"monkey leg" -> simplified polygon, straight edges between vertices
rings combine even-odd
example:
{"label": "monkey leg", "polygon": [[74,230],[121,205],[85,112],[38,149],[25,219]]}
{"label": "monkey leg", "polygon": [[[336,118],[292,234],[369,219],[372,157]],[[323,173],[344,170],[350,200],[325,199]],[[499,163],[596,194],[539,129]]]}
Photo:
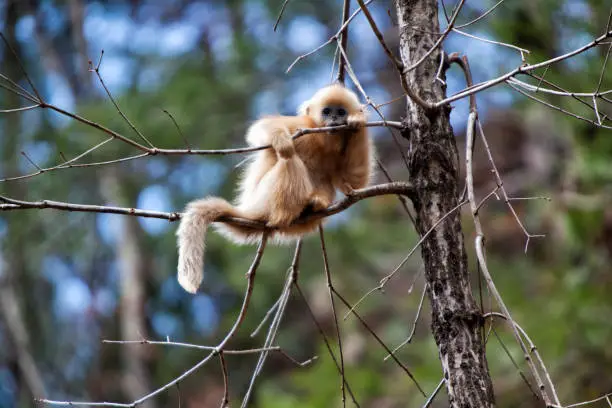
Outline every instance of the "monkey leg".
{"label": "monkey leg", "polygon": [[321,184],[315,187],[312,195],[309,200],[309,207],[314,211],[318,211],[326,209],[332,202],[335,196],[335,189],[331,183]]}
{"label": "monkey leg", "polygon": [[292,158],[295,154],[295,148],[293,142],[287,129],[276,129],[272,135],[271,140],[271,144],[273,149],[278,155],[280,159],[288,159]]}
{"label": "monkey leg", "polygon": [[250,208],[266,213],[268,224],[272,226],[286,226],[299,216],[312,195],[313,188],[306,167],[300,158],[295,155],[288,159],[279,159],[260,181],[249,203]]}

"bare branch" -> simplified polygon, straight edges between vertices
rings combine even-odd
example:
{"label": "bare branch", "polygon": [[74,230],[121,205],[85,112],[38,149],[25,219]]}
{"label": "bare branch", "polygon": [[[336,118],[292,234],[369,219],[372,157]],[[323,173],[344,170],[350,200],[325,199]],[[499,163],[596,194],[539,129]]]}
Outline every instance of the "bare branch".
{"label": "bare branch", "polygon": [[[324,342],[329,354],[333,361],[339,373],[341,372],[340,365],[332,349],[329,341],[323,329],[320,324],[317,320],[298,282],[294,280],[293,284],[298,293],[305,305],[309,315],[311,318]],[[348,382],[344,378],[346,390],[349,394],[355,406],[359,408],[360,406],[356,399]]]}
{"label": "bare branch", "polygon": [[425,110],[430,112],[436,108],[432,103],[424,100],[411,89],[408,84],[404,75],[404,65],[390,50],[386,44],[383,37],[366,5],[364,4],[363,0],[357,0],[373,31],[388,57],[391,61],[395,69],[399,75],[402,87],[406,95],[408,95],[411,99]]}
{"label": "bare branch", "polygon": [[334,297],[334,292],[335,292],[331,278],[331,276],[324,237],[323,227],[319,225],[319,233],[320,245],[323,257],[325,274],[327,286],[331,304],[331,308],[334,319],[334,325],[336,333],[339,352],[341,383],[342,404],[344,408],[346,405],[345,385],[346,379],[345,375],[344,358],[342,344],[342,340],[339,326],[338,319]]}
{"label": "bare branch", "polygon": [[[20,58],[16,51],[11,45],[6,38],[2,32],[0,32],[0,36],[8,49],[9,49],[19,66],[19,67],[28,83],[36,96],[36,101],[44,105],[44,102],[33,82],[29,76],[22,63]],[[25,89],[23,90],[31,96]]]}
{"label": "bare branch", "polygon": [[439,391],[440,391],[445,381],[443,377],[425,403],[422,408],[427,408],[431,405]]}
{"label": "bare branch", "polygon": [[[426,394],[412,373],[407,366],[400,361],[392,352],[390,348],[386,345],[378,335],[356,311],[352,310],[351,312],[359,321],[362,325],[391,357],[400,368],[405,372],[415,385],[421,394],[426,397]],[[350,308],[350,305],[342,295],[332,286],[332,290],[335,296],[337,296],[347,308]]]}
{"label": "bare branch", "polygon": [[166,390],[176,385],[181,381],[196,371],[210,360],[214,356],[222,352],[239,328],[244,320],[249,306],[254,286],[255,276],[265,249],[267,241],[267,232],[264,232],[252,264],[246,274],[247,282],[247,286],[240,311],[233,326],[224,338],[214,350],[209,353],[206,357],[176,378],[159,388],[135,401],[128,403],[92,402],[84,402],[62,401],[43,399],[36,400],[42,403],[57,406],[73,406],[78,405],[85,406],[108,407],[133,408],[139,405]]}
{"label": "bare branch", "polygon": [[[144,210],[132,208],[105,206],[76,204],[48,200],[34,201],[23,201],[5,197],[0,195],[0,201],[6,204],[0,204],[0,211],[5,211],[48,208],[67,211],[106,213],[164,219],[174,221],[181,219],[181,214],[177,212],[165,212]],[[326,217],[336,214],[348,208],[357,202],[367,198],[382,195],[400,195],[412,196],[413,186],[406,182],[395,182],[393,183],[381,184],[356,190],[349,196],[332,204],[326,209],[305,214],[293,222],[299,224]],[[254,228],[264,231],[275,231],[275,227],[268,227],[262,222],[230,217],[222,217],[215,221],[222,222]]]}
{"label": "bare branch", "polygon": [[419,240],[409,252],[395,268],[392,272],[381,279],[378,285],[367,292],[350,308],[349,313],[354,311],[367,297],[376,291],[381,291],[386,285],[389,280],[398,272],[414,253],[430,235],[441,224],[456,211],[460,209],[463,205],[467,204],[467,201],[463,201],[449,211],[434,224]]}
{"label": "bare branch", "polygon": [[274,25],[273,30],[275,33],[279,24],[281,19],[288,4],[289,0],[285,0],[282,5],[281,9]]}
{"label": "bare branch", "polygon": [[115,100],[110,91],[106,85],[100,73],[100,66],[102,61],[102,57],[104,53],[104,50],[102,50],[100,56],[97,66],[93,69],[91,61],[89,61],[90,66],[89,71],[95,73],[99,81],[110,100],[116,109],[118,113],[135,133],[148,145],[153,148],[154,146],[136,127],[123,112]]}
{"label": "bare branch", "polygon": [[480,41],[505,47],[510,48],[516,50],[520,52],[522,61],[525,61],[524,54],[529,54],[530,52],[529,50],[510,44],[498,41],[488,39],[481,37],[462,31],[458,29],[454,28],[452,31],[464,36]]}
{"label": "bare branch", "polygon": [[[350,5],[350,0],[344,0],[343,4],[342,19],[342,26],[343,28],[340,33],[340,43],[343,49],[347,50],[348,38],[348,26],[347,22],[349,17]],[[338,82],[343,83],[345,82],[345,59],[340,57],[339,62],[337,80]]]}
{"label": "bare branch", "polygon": [[0,113],[13,113],[26,111],[38,108],[41,105],[32,105],[24,107],[10,109],[6,109],[0,110]]}
{"label": "bare branch", "polygon": [[455,22],[466,0],[460,0],[460,1],[453,14],[451,18],[447,27],[440,37],[438,38],[434,44],[426,53],[421,56],[419,60],[413,64],[403,70],[404,74],[416,68],[422,64],[429,56],[433,52],[437,49],[446,38],[453,28]]}
{"label": "bare branch", "polygon": [[479,92],[505,81],[518,74],[530,72],[537,69],[542,68],[569,58],[579,54],[598,45],[608,38],[612,37],[612,31],[608,31],[608,32],[598,37],[594,40],[583,46],[572,51],[536,64],[529,64],[520,66],[509,72],[498,77],[481,83],[469,89],[461,91],[454,95],[433,104],[435,108],[438,108],[449,103]]}
{"label": "bare branch", "polygon": [[[474,130],[477,120],[477,111],[472,111],[469,116],[466,139],[466,182],[468,194],[468,199],[471,209],[477,236],[475,242],[476,250],[479,266],[491,293],[507,318],[511,325],[516,339],[524,353],[528,365],[536,381],[542,397],[547,405],[551,405],[551,401],[546,391],[540,375],[533,362],[529,356],[526,348],[515,326],[509,311],[497,289],[489,272],[484,253],[483,241],[484,235],[478,214],[477,204],[475,198],[473,179],[472,157],[473,153],[474,134]],[[498,186],[505,195],[505,191],[498,181]],[[559,402],[554,392],[555,402]],[[488,151],[488,145],[485,146]],[[551,382],[551,387],[554,388]]]}
{"label": "bare branch", "polygon": [[[116,137],[112,136],[75,157],[71,159],[52,167],[43,168],[36,172],[23,175],[3,178],[0,182],[6,182],[20,180],[34,177],[46,172],[78,167],[92,167],[119,163],[156,155],[215,155],[244,154],[267,149],[272,147],[270,145],[229,149],[208,150],[196,149],[192,149],[189,145],[187,149],[170,149],[144,148],[145,153],[121,158],[104,161],[88,163],[74,163],[77,161],[111,141]],[[295,139],[308,134],[323,132],[333,132],[348,128],[346,124],[341,126],[314,128],[299,130],[292,136]],[[400,122],[388,121],[366,122],[365,127],[373,127],[378,126],[385,127],[404,128]]]}
{"label": "bare branch", "polygon": [[[326,46],[339,39],[342,32],[350,23],[362,10],[359,8],[353,13],[334,35],[331,36],[327,41],[320,45],[316,48],[309,52],[301,55],[296,58],[287,69],[286,72],[287,74],[298,62],[315,53]],[[374,0],[368,0],[364,3],[367,5],[369,4]]]}
{"label": "bare branch", "polygon": [[[612,129],[612,126],[604,125],[601,122],[601,120],[597,121],[592,120],[580,115],[576,114],[558,106],[550,103],[527,93],[521,89],[509,82],[508,81],[508,85],[513,89],[528,98],[532,100],[548,107],[575,118],[589,123],[597,127],[600,127],[606,129]],[[593,109],[597,112],[595,108]]]}
{"label": "bare branch", "polygon": [[394,354],[401,348],[407,344],[409,344],[412,340],[416,331],[417,323],[418,322],[423,305],[425,296],[427,292],[427,283],[425,283],[423,288],[421,297],[419,302],[413,323],[411,331],[407,338],[402,343],[392,350],[392,353],[388,355],[383,360],[386,361],[391,357],[391,354]]}
{"label": "bare branch", "polygon": [[[276,337],[289,300],[292,284],[297,279],[302,243],[301,239],[298,239],[294,255],[293,261],[288,271],[285,281],[284,287],[278,300],[275,304],[276,313],[269,327],[264,343],[264,348],[269,347],[276,341]],[[249,386],[242,401],[241,408],[246,408],[248,404],[251,394],[254,390],[255,382],[262,370],[268,355],[268,350],[260,354],[257,363],[250,380]],[[306,364],[316,358],[316,355],[313,359],[307,360]],[[302,366],[306,363],[297,363]],[[269,316],[270,310],[265,316]]]}
{"label": "bare branch", "polygon": [[478,17],[474,19],[467,23],[456,26],[456,28],[464,28],[473,24],[479,21],[484,18],[495,10],[504,0],[500,0],[493,6],[485,12]]}
{"label": "bare branch", "polygon": [[224,386],[224,394],[221,403],[221,408],[225,408],[229,407],[229,381],[227,367],[224,356],[224,351],[219,351],[218,355],[219,357],[221,368]]}

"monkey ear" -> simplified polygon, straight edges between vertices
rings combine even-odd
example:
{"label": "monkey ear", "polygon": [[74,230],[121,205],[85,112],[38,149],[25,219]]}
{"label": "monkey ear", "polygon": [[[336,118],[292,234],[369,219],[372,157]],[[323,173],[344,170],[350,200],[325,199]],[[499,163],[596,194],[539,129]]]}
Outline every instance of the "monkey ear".
{"label": "monkey ear", "polygon": [[298,114],[304,116],[306,116],[310,114],[310,100],[303,102],[298,108]]}

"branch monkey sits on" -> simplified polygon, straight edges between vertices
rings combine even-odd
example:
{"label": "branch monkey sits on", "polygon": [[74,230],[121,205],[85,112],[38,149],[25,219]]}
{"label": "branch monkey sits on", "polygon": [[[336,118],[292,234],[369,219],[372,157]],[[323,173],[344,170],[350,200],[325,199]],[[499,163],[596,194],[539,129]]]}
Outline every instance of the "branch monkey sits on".
{"label": "branch monkey sits on", "polygon": [[[316,92],[312,98],[301,105],[296,116],[267,116],[257,121],[247,130],[246,141],[251,146],[271,145],[271,148],[255,152],[250,158],[242,175],[238,188],[238,195],[235,206],[220,197],[210,197],[193,201],[188,204],[177,231],[179,253],[178,268],[178,281],[185,291],[196,293],[203,277],[204,241],[207,226],[222,216],[236,217],[263,222],[277,228],[268,235],[276,242],[290,241],[317,229],[322,220],[318,219],[306,223],[292,224],[306,209],[319,210],[327,208],[335,197],[336,188],[348,196],[353,190],[367,186],[372,172],[373,150],[368,135],[364,110],[355,94],[341,85],[335,84],[323,88]],[[220,233],[236,243],[252,243],[261,239],[262,231],[256,229],[219,222],[215,227]],[[349,125],[351,129],[308,134],[292,140],[291,136],[300,129],[334,126]]]}

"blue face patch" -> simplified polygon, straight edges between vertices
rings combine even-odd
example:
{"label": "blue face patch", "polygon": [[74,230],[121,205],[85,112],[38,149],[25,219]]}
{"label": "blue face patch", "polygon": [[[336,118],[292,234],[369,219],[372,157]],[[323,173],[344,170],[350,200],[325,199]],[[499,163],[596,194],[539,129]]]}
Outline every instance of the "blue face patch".
{"label": "blue face patch", "polygon": [[347,110],[343,106],[337,105],[329,105],[324,107],[321,111],[321,116],[322,120],[327,126],[342,125],[347,123]]}

